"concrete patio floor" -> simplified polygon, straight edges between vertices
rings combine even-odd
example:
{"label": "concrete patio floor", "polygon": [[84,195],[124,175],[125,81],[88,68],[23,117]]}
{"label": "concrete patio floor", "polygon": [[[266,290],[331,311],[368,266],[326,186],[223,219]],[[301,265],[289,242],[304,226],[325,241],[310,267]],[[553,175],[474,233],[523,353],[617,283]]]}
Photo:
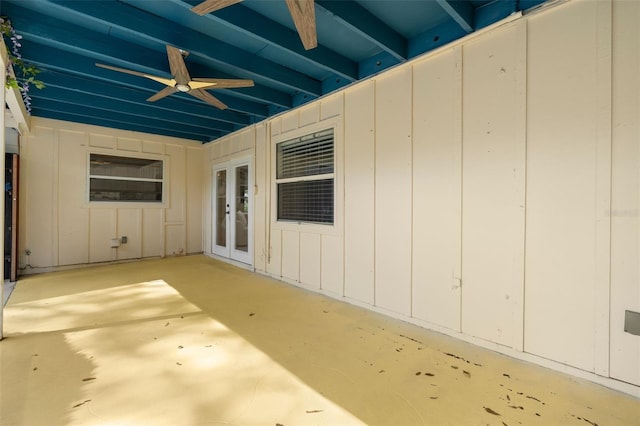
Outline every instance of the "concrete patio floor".
{"label": "concrete patio floor", "polygon": [[0,344],[0,425],[355,425],[640,425],[640,400],[581,379],[510,358],[442,335],[270,279],[200,255],[86,268],[24,277],[18,283],[5,309],[5,339]]}

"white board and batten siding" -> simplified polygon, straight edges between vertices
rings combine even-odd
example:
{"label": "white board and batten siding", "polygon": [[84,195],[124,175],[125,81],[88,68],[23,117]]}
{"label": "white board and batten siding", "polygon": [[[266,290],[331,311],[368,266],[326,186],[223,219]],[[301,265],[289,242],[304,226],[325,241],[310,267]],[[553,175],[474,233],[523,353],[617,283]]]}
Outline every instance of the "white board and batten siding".
{"label": "white board and batten siding", "polygon": [[413,117],[413,203],[412,280],[412,314],[414,318],[459,332],[461,327],[461,259],[462,157],[462,48],[458,46],[436,55],[427,61],[422,61],[414,65],[413,109],[420,112]]}
{"label": "white board and batten siding", "polygon": [[526,77],[524,64],[526,52],[526,21],[519,21],[514,24],[479,37],[463,45],[462,110],[462,284],[461,312],[463,333],[510,347],[522,348],[522,295],[524,283],[525,195],[525,142],[524,111]]}
{"label": "white board and batten siding", "polygon": [[267,124],[261,123],[256,125],[255,130],[255,152],[250,152],[255,158],[254,165],[254,171],[255,181],[253,182],[254,198],[253,197],[254,221],[254,269],[261,271],[266,271],[268,256],[268,249],[266,244],[267,238],[267,225],[269,218],[267,214],[267,201],[270,195],[269,191],[270,187],[264,185],[258,186],[258,182],[263,183],[269,180],[267,173],[269,169],[268,165],[270,161],[270,151],[267,142]]}
{"label": "white board and batten siding", "polygon": [[[45,119],[34,117],[32,132],[22,138],[21,159],[20,267],[23,273],[54,269],[65,266],[202,252],[202,183],[203,165],[201,144],[196,142]],[[165,167],[164,182],[165,202],[161,204],[129,203],[88,203],[88,159],[91,152],[113,155],[163,159]],[[127,235],[128,242],[116,249],[111,247],[111,240]]]}
{"label": "white board and batten siding", "polygon": [[344,145],[344,160],[349,166],[344,169],[345,184],[344,214],[346,226],[344,232],[344,296],[350,299],[357,300],[369,305],[374,305],[375,260],[374,217],[373,213],[375,206],[375,123],[374,81],[369,81],[355,87],[345,93],[345,116],[350,118],[344,123],[345,133],[345,140],[349,142]]}
{"label": "white board and batten siding", "polygon": [[[256,139],[255,270],[516,356],[640,394],[640,337],[624,332],[624,310],[640,311],[640,147],[640,89],[637,77],[640,73],[640,4],[622,1],[570,1],[532,13],[474,35],[325,98],[265,121]],[[344,192],[335,196],[337,226],[323,233],[322,228],[285,226],[275,220],[274,144],[322,128],[323,123],[339,123],[336,135],[336,188]]]}
{"label": "white board and batten siding", "polygon": [[620,332],[624,327],[624,310],[640,312],[640,129],[640,33],[640,2],[622,2],[613,4],[613,26],[612,109],[612,181],[611,206],[609,213],[611,224],[611,308],[610,319],[611,329],[610,376],[631,383],[640,384],[640,336]]}
{"label": "white board and batten siding", "polygon": [[412,87],[411,68],[405,67],[395,72],[384,74],[375,80],[375,173],[374,210],[368,214],[374,214],[375,256],[375,282],[374,293],[376,306],[405,316],[411,316],[411,268],[412,260],[411,251],[412,231],[412,146],[411,111]]}
{"label": "white board and batten siding", "polygon": [[[606,214],[610,204],[611,158],[611,5],[607,2],[573,2],[550,13],[530,17],[529,26],[527,121],[527,209],[525,351],[606,376],[609,372],[609,275],[610,219]],[[612,306],[611,314],[618,314],[617,307]],[[612,330],[615,335],[623,330]],[[625,7],[622,1],[615,5]]]}
{"label": "white board and batten siding", "polygon": [[261,198],[256,197],[255,212],[264,212],[266,221],[256,215],[260,223],[256,223],[256,233],[264,243],[261,248],[258,244],[254,247],[255,259],[265,259],[255,265],[256,270],[308,288],[324,292],[333,296],[342,297],[344,293],[343,282],[344,269],[343,206],[336,204],[334,225],[283,223],[276,221],[277,212],[273,198],[275,194],[275,144],[301,136],[330,128],[334,129],[334,158],[336,162],[335,185],[335,199],[343,200],[344,178],[338,164],[342,163],[342,145],[344,138],[344,130],[342,119],[344,104],[344,95],[340,93],[271,120],[265,133],[264,147],[256,149],[257,154],[264,154],[266,158],[256,158],[256,164],[260,164],[264,169],[257,168],[256,193],[266,195]]}

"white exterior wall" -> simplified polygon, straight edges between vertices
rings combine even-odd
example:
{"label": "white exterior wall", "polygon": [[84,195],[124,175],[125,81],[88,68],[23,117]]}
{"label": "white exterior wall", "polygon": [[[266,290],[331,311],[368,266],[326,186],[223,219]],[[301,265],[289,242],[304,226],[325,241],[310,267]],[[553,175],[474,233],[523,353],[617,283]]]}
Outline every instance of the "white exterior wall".
{"label": "white exterior wall", "polygon": [[[255,157],[255,270],[507,353],[594,379],[611,377],[640,386],[640,337],[623,332],[624,309],[640,311],[640,80],[640,30],[640,2],[573,0],[479,33],[318,101],[261,123],[252,133],[255,146],[244,153]],[[282,224],[274,221],[274,143],[331,126],[336,127],[336,223],[334,227]],[[233,145],[232,136],[213,145],[209,152]],[[640,395],[638,387],[624,389]]]}
{"label": "white exterior wall", "polygon": [[612,86],[612,120],[611,133],[612,141],[611,208],[604,213],[611,223],[611,241],[610,288],[603,288],[603,292],[610,289],[610,305],[613,309],[609,312],[610,328],[610,375],[615,378],[640,385],[640,337],[620,332],[624,325],[624,310],[640,311],[640,78],[640,29],[637,24],[640,19],[640,2],[625,2],[621,4],[615,3],[613,9]]}
{"label": "white exterior wall", "polygon": [[[63,266],[101,262],[202,252],[203,146],[197,142],[39,118],[32,118],[32,132],[21,139],[19,263],[23,273],[37,272]],[[166,201],[161,204],[131,203],[88,203],[88,156],[90,152],[124,156],[144,156],[165,160],[164,188]],[[128,236],[128,242],[117,248],[110,248],[110,239]]]}
{"label": "white exterior wall", "polygon": [[526,21],[520,21],[463,44],[462,61],[462,257],[462,287],[461,298],[462,332],[509,347],[522,348],[522,322],[517,311],[522,305],[522,291],[524,274],[525,204],[525,158],[524,111],[526,75],[525,63],[526,47]]}
{"label": "white exterior wall", "polygon": [[[598,333],[608,333],[607,316],[600,315],[602,309],[608,309],[609,273],[600,269],[608,267],[609,219],[605,214],[609,206],[611,131],[610,115],[611,93],[601,94],[611,82],[598,60],[603,56],[611,57],[611,43],[600,43],[599,37],[610,37],[611,28],[600,28],[604,21],[611,20],[607,2],[577,2],[529,20],[529,47],[527,151],[527,226],[525,310],[525,350],[552,359],[590,371],[607,374],[608,362],[601,358],[600,349],[607,349],[597,344]],[[572,28],[562,37],[557,37],[562,28]],[[609,131],[609,136],[600,131],[601,124]],[[609,114],[609,119],[600,115],[601,109]]]}

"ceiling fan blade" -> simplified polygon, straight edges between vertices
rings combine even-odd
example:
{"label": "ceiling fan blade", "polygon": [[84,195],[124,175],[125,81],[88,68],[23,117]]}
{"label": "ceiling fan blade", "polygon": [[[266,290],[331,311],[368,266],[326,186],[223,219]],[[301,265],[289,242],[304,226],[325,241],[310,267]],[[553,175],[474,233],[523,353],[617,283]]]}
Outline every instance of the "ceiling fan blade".
{"label": "ceiling fan blade", "polygon": [[255,83],[251,80],[237,79],[226,79],[204,78],[194,78],[189,84],[192,89],[217,88],[230,88],[253,87]]}
{"label": "ceiling fan blade", "polygon": [[207,0],[191,8],[191,11],[200,15],[208,14],[209,13],[240,2],[241,0]]}
{"label": "ceiling fan blade", "polygon": [[286,2],[304,47],[307,50],[317,47],[316,21],[315,16],[314,0],[286,0]]}
{"label": "ceiling fan blade", "polygon": [[177,83],[185,85],[189,83],[190,78],[184,59],[180,50],[172,46],[168,45],[166,47],[170,66],[171,72],[174,78]]}
{"label": "ceiling fan blade", "polygon": [[147,99],[147,101],[151,102],[155,102],[156,101],[172,94],[176,92],[177,90],[173,87],[166,87],[152,96]]}
{"label": "ceiling fan blade", "polygon": [[152,75],[144,73],[126,69],[112,66],[98,63],[95,64],[95,65],[102,68],[111,70],[119,72],[133,75],[150,79],[155,81],[172,87],[176,84],[175,80]]}
{"label": "ceiling fan blade", "polygon": [[225,109],[228,107],[215,97],[209,93],[202,89],[196,89],[188,92],[193,96],[202,100],[210,104],[215,106],[220,109]]}

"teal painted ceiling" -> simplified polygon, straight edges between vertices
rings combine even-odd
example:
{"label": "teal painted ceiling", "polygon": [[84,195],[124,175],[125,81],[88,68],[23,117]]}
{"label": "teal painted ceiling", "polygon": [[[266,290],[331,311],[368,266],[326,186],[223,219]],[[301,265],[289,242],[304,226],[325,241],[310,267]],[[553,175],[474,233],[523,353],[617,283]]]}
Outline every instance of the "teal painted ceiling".
{"label": "teal painted ceiling", "polygon": [[[284,0],[246,0],[201,17],[190,10],[199,0],[1,0],[0,14],[9,18],[22,38],[21,53],[25,61],[42,69],[39,79],[47,86],[41,90],[32,89],[32,115],[208,142],[273,115],[303,104],[451,42],[517,12],[538,6],[545,0],[316,0],[315,8],[318,48],[304,50]],[[187,94],[176,93],[153,102],[145,100],[165,87],[156,81],[97,67],[99,63],[171,79],[166,44],[188,52],[185,62],[191,77],[249,79],[256,83],[253,87],[211,90],[229,108],[221,110]]]}

